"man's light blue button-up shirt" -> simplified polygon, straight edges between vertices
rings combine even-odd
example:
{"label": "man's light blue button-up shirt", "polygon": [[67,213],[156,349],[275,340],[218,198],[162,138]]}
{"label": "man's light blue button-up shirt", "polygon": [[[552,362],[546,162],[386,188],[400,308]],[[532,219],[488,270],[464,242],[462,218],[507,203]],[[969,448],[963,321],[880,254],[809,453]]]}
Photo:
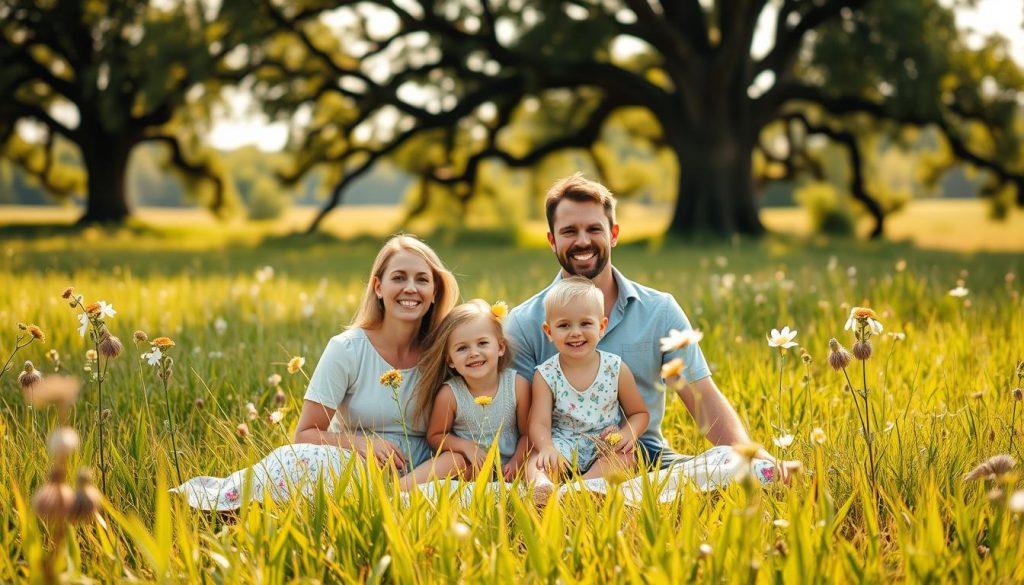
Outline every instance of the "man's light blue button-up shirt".
{"label": "man's light blue button-up shirt", "polygon": [[[661,430],[666,404],[666,394],[655,386],[663,382],[660,372],[663,364],[677,357],[682,358],[685,365],[683,376],[690,383],[711,375],[707,363],[698,345],[693,344],[681,350],[663,353],[660,348],[660,338],[668,335],[670,329],[685,330],[691,329],[691,324],[675,299],[669,294],[640,285],[629,280],[613,267],[613,274],[618,287],[618,298],[610,313],[605,335],[598,344],[599,349],[620,355],[633,373],[639,390],[650,412],[650,421],[647,431],[641,436],[665,443]],[[513,364],[517,371],[529,380],[533,379],[534,369],[557,352],[541,328],[545,318],[543,300],[548,290],[562,278],[560,271],[551,285],[514,308],[507,319],[505,331],[513,347]]]}

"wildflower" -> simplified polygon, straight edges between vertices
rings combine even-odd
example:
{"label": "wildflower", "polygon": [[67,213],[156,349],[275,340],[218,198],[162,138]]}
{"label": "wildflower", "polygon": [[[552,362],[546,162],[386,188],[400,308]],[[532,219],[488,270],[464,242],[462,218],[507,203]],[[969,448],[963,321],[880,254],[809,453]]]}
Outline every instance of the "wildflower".
{"label": "wildflower", "polygon": [[1019,386],[1012,391],[1012,395],[1013,399],[1019,402],[1024,398],[1024,391]]}
{"label": "wildflower", "polygon": [[767,338],[769,346],[779,348],[780,352],[784,350],[799,345],[793,340],[797,334],[796,330],[790,330],[788,326],[786,326],[780,331],[773,328]]}
{"label": "wildflower", "polygon": [[163,356],[163,355],[160,349],[156,347],[154,347],[151,352],[142,354],[140,357],[147,360],[148,365],[153,366],[157,366]]}
{"label": "wildflower", "polygon": [[278,405],[283,405],[287,400],[287,395],[282,389],[278,388],[275,393],[274,398],[274,402]]}
{"label": "wildflower", "polygon": [[289,374],[294,374],[300,371],[303,366],[306,360],[302,357],[297,356],[290,359],[287,365],[287,370]]}
{"label": "wildflower", "polygon": [[268,377],[267,382],[271,387],[275,387],[280,385],[282,378],[279,374],[275,373]]}
{"label": "wildflower", "polygon": [[239,423],[236,428],[236,432],[240,438],[245,438],[249,436],[249,426],[245,423]]}
{"label": "wildflower", "polygon": [[88,315],[84,314],[79,314],[78,317],[80,324],[78,331],[81,337],[84,337],[89,325],[89,319]]}
{"label": "wildflower", "polygon": [[681,375],[682,372],[685,366],[684,361],[680,358],[675,358],[662,365],[661,372],[661,377],[666,380]]}
{"label": "wildflower", "polygon": [[453,535],[456,539],[463,540],[468,539],[471,535],[471,531],[469,527],[465,524],[461,522],[457,521],[452,524],[451,530]]}
{"label": "wildflower", "polygon": [[791,446],[794,440],[794,436],[790,434],[786,434],[779,437],[774,438],[773,442],[776,446],[780,448],[785,449]]}
{"label": "wildflower", "polygon": [[706,543],[702,543],[698,548],[699,555],[702,557],[707,557],[712,554],[713,550],[710,544]]}
{"label": "wildflower", "polygon": [[828,359],[828,363],[833,369],[838,371],[847,367],[852,359],[853,356],[834,338],[829,340],[830,353]]}
{"label": "wildflower", "polygon": [[102,503],[102,493],[94,486],[92,471],[86,467],[78,471],[77,480],[77,486],[72,503],[69,509],[68,518],[71,523],[80,523],[93,520]]}
{"label": "wildflower", "polygon": [[906,269],[907,265],[907,264],[906,260],[902,259],[901,259],[896,262],[895,268],[897,272],[902,272]]}
{"label": "wildflower", "polygon": [[1009,497],[1008,504],[1009,510],[1013,513],[1024,513],[1024,490],[1017,490]]}
{"label": "wildflower", "polygon": [[869,359],[872,354],[872,347],[869,341],[865,340],[860,340],[855,343],[852,349],[853,356],[859,360],[863,361]]}
{"label": "wildflower", "polygon": [[817,445],[823,445],[827,441],[827,437],[824,431],[819,427],[815,427],[810,434],[810,438],[812,442]]}
{"label": "wildflower", "polygon": [[697,343],[703,338],[703,333],[699,330],[695,330],[691,329],[685,330],[670,329],[668,336],[660,338],[661,350],[663,352],[675,351]]}
{"label": "wildflower", "polygon": [[489,396],[479,396],[474,398],[474,402],[478,405],[484,407],[488,406],[493,403],[493,398]]}
{"label": "wildflower", "polygon": [[[382,385],[391,387],[396,392],[398,388],[402,383],[403,379],[402,373],[398,370],[392,369],[381,375],[379,381]],[[289,369],[291,365],[289,364]]]}
{"label": "wildflower", "polygon": [[613,432],[606,435],[605,440],[606,443],[611,446],[615,446],[622,441],[622,434],[615,432]]}
{"label": "wildflower", "polygon": [[72,296],[74,288],[69,286],[62,292],[61,297],[66,300],[70,298]]}
{"label": "wildflower", "polygon": [[160,348],[167,348],[175,346],[175,342],[170,338],[165,336],[161,336],[154,339],[150,342],[153,347]]}
{"label": "wildflower", "polygon": [[[113,317],[117,312],[112,305],[106,303],[106,302],[102,300],[89,306],[91,307],[95,306],[96,308],[95,312],[101,317]],[[88,311],[87,312],[91,313],[94,311]]]}
{"label": "wildflower", "polygon": [[969,295],[969,290],[961,285],[953,289],[949,290],[948,295],[955,298],[963,298]]}
{"label": "wildflower", "polygon": [[50,471],[47,481],[36,493],[32,499],[32,506],[38,516],[46,523],[55,524],[65,521],[74,499],[74,491],[64,483],[65,473],[63,466],[55,466]]}
{"label": "wildflower", "polygon": [[73,454],[77,451],[80,445],[80,440],[78,435],[72,428],[66,427],[59,427],[49,435],[47,443],[47,449],[51,457],[56,461],[61,462],[66,461]]}
{"label": "wildflower", "polygon": [[883,331],[883,327],[878,320],[878,316],[872,309],[865,307],[853,307],[844,328],[846,330],[853,330],[855,325],[859,325],[868,329],[875,334],[879,334]]}
{"label": "wildflower", "polygon": [[223,335],[227,328],[227,322],[223,318],[219,317],[214,321],[214,328],[218,335]]}
{"label": "wildflower", "polygon": [[269,414],[268,421],[269,419],[270,424],[276,424],[280,423],[283,419],[284,415],[283,411],[279,410],[275,410]]}
{"label": "wildflower", "polygon": [[791,523],[787,520],[782,518],[779,518],[773,521],[773,525],[780,528],[787,528],[790,524]]}
{"label": "wildflower", "polygon": [[95,361],[97,357],[97,352],[93,349],[88,349],[85,356],[87,361]]}
{"label": "wildflower", "polygon": [[47,352],[46,356],[48,360],[55,363],[59,361],[60,357],[59,353],[56,349],[52,348]]}
{"label": "wildflower", "polygon": [[77,379],[55,375],[51,375],[44,378],[32,387],[26,394],[27,401],[34,406],[45,406],[49,405],[68,406],[74,403],[77,398],[79,390],[79,384]]}
{"label": "wildflower", "polygon": [[203,398],[199,397],[194,400],[193,405],[194,403],[194,408],[198,409],[202,409],[205,405],[205,402]]}
{"label": "wildflower", "polygon": [[43,331],[38,326],[30,324],[26,326],[26,331],[30,334],[32,338],[41,342],[45,342],[45,335]]}
{"label": "wildflower", "polygon": [[101,354],[108,358],[116,358],[123,352],[123,345],[117,337],[110,334],[106,333],[99,342],[98,346],[100,354]]}
{"label": "wildflower", "polygon": [[500,321],[504,321],[508,313],[508,305],[503,301],[498,301],[491,305],[490,309],[492,314]]}
{"label": "wildflower", "polygon": [[246,404],[247,415],[250,420],[254,420],[258,418],[258,411],[253,403],[250,402]]}
{"label": "wildflower", "polygon": [[18,376],[18,381],[23,390],[28,390],[38,382],[40,381],[41,376],[37,370],[36,371],[31,361],[26,361],[24,365],[23,370]]}
{"label": "wildflower", "polygon": [[266,282],[273,278],[274,274],[274,268],[268,265],[263,267],[256,271],[255,275],[256,281],[262,284]]}
{"label": "wildflower", "polygon": [[1008,455],[1000,454],[991,457],[963,476],[963,481],[970,481],[980,479],[997,479],[1008,472],[1015,466],[1016,462],[1014,458]]}
{"label": "wildflower", "polygon": [[813,359],[811,355],[807,352],[803,350],[802,349],[801,358],[802,360],[805,364],[810,365],[813,361]]}
{"label": "wildflower", "polygon": [[136,330],[133,335],[133,337],[136,343],[144,343],[148,341],[148,335],[144,331],[140,330]]}
{"label": "wildflower", "polygon": [[101,306],[98,302],[94,302],[84,307],[85,313],[89,315],[100,315]]}

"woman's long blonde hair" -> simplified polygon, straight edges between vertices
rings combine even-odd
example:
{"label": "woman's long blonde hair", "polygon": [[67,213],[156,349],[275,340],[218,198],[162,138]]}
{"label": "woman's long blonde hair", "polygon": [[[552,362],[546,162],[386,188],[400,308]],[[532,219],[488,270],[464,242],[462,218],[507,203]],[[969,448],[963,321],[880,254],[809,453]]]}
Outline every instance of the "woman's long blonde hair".
{"label": "woman's long blonde hair", "polygon": [[434,301],[423,318],[417,338],[417,342],[423,343],[429,332],[436,328],[458,301],[459,295],[459,287],[454,275],[443,264],[435,252],[426,244],[414,236],[402,234],[390,238],[380,250],[374,262],[361,304],[349,326],[367,329],[377,329],[384,320],[384,303],[376,296],[373,279],[382,280],[390,259],[399,251],[409,251],[420,257],[428,264],[433,274],[435,289]]}
{"label": "woman's long blonde hair", "polygon": [[494,313],[490,305],[481,299],[474,299],[455,307],[450,311],[437,328],[432,330],[425,342],[418,364],[420,376],[414,391],[416,408],[415,415],[425,422],[433,408],[433,403],[440,388],[444,382],[454,376],[459,376],[458,372],[448,366],[448,342],[455,328],[482,317],[492,323],[498,342],[505,347],[505,351],[498,361],[499,376],[512,362],[512,349],[504,335],[502,321]]}

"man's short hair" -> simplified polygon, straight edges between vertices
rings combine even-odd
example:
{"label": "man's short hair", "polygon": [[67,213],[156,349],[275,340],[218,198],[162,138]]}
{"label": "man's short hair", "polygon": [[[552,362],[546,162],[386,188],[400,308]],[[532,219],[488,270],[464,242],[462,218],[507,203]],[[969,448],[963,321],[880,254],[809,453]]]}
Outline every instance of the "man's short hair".
{"label": "man's short hair", "polygon": [[605,186],[597,182],[586,179],[580,171],[570,176],[559,180],[553,184],[546,194],[545,203],[546,216],[550,232],[554,233],[553,223],[556,210],[559,204],[566,199],[578,202],[590,202],[599,204],[603,207],[610,226],[615,225],[615,215],[616,199]]}
{"label": "man's short hair", "polygon": [[594,302],[599,307],[600,316],[604,316],[604,296],[600,289],[589,279],[578,276],[570,276],[559,281],[549,289],[544,298],[545,320],[555,307],[562,307],[581,302]]}

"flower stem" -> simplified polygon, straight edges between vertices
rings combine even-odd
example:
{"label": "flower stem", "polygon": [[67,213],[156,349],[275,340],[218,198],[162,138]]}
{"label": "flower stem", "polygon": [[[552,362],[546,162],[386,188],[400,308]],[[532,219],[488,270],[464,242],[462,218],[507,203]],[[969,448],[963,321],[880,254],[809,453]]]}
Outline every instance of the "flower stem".
{"label": "flower stem", "polygon": [[866,360],[862,360],[863,395],[865,406],[866,432],[865,437],[868,447],[869,461],[871,472],[871,481],[876,500],[880,499],[877,486],[876,465],[873,448],[874,438],[871,433],[871,413],[869,399],[869,391],[867,383],[866,364]]}
{"label": "flower stem", "polygon": [[28,341],[23,344],[20,343],[24,336],[18,336],[16,340],[16,346],[0,371],[0,380],[2,380],[4,374],[10,369],[10,365],[18,351],[32,343],[34,338],[28,335]]}
{"label": "flower stem", "polygon": [[102,385],[105,372],[105,368],[110,362],[108,357],[103,368],[100,368],[101,355],[98,348],[99,338],[98,333],[94,333],[93,338],[96,355],[96,369],[97,393],[98,403],[97,410],[98,414],[97,421],[99,437],[99,444],[101,479],[103,492],[108,494],[106,478],[107,473],[105,458],[105,452],[104,429],[105,422],[103,419],[103,400]]}
{"label": "flower stem", "polygon": [[179,486],[183,484],[182,476],[178,460],[178,450],[176,444],[176,435],[172,409],[170,404],[169,387],[167,376],[161,376],[165,396],[165,400],[172,444],[172,453]]}

